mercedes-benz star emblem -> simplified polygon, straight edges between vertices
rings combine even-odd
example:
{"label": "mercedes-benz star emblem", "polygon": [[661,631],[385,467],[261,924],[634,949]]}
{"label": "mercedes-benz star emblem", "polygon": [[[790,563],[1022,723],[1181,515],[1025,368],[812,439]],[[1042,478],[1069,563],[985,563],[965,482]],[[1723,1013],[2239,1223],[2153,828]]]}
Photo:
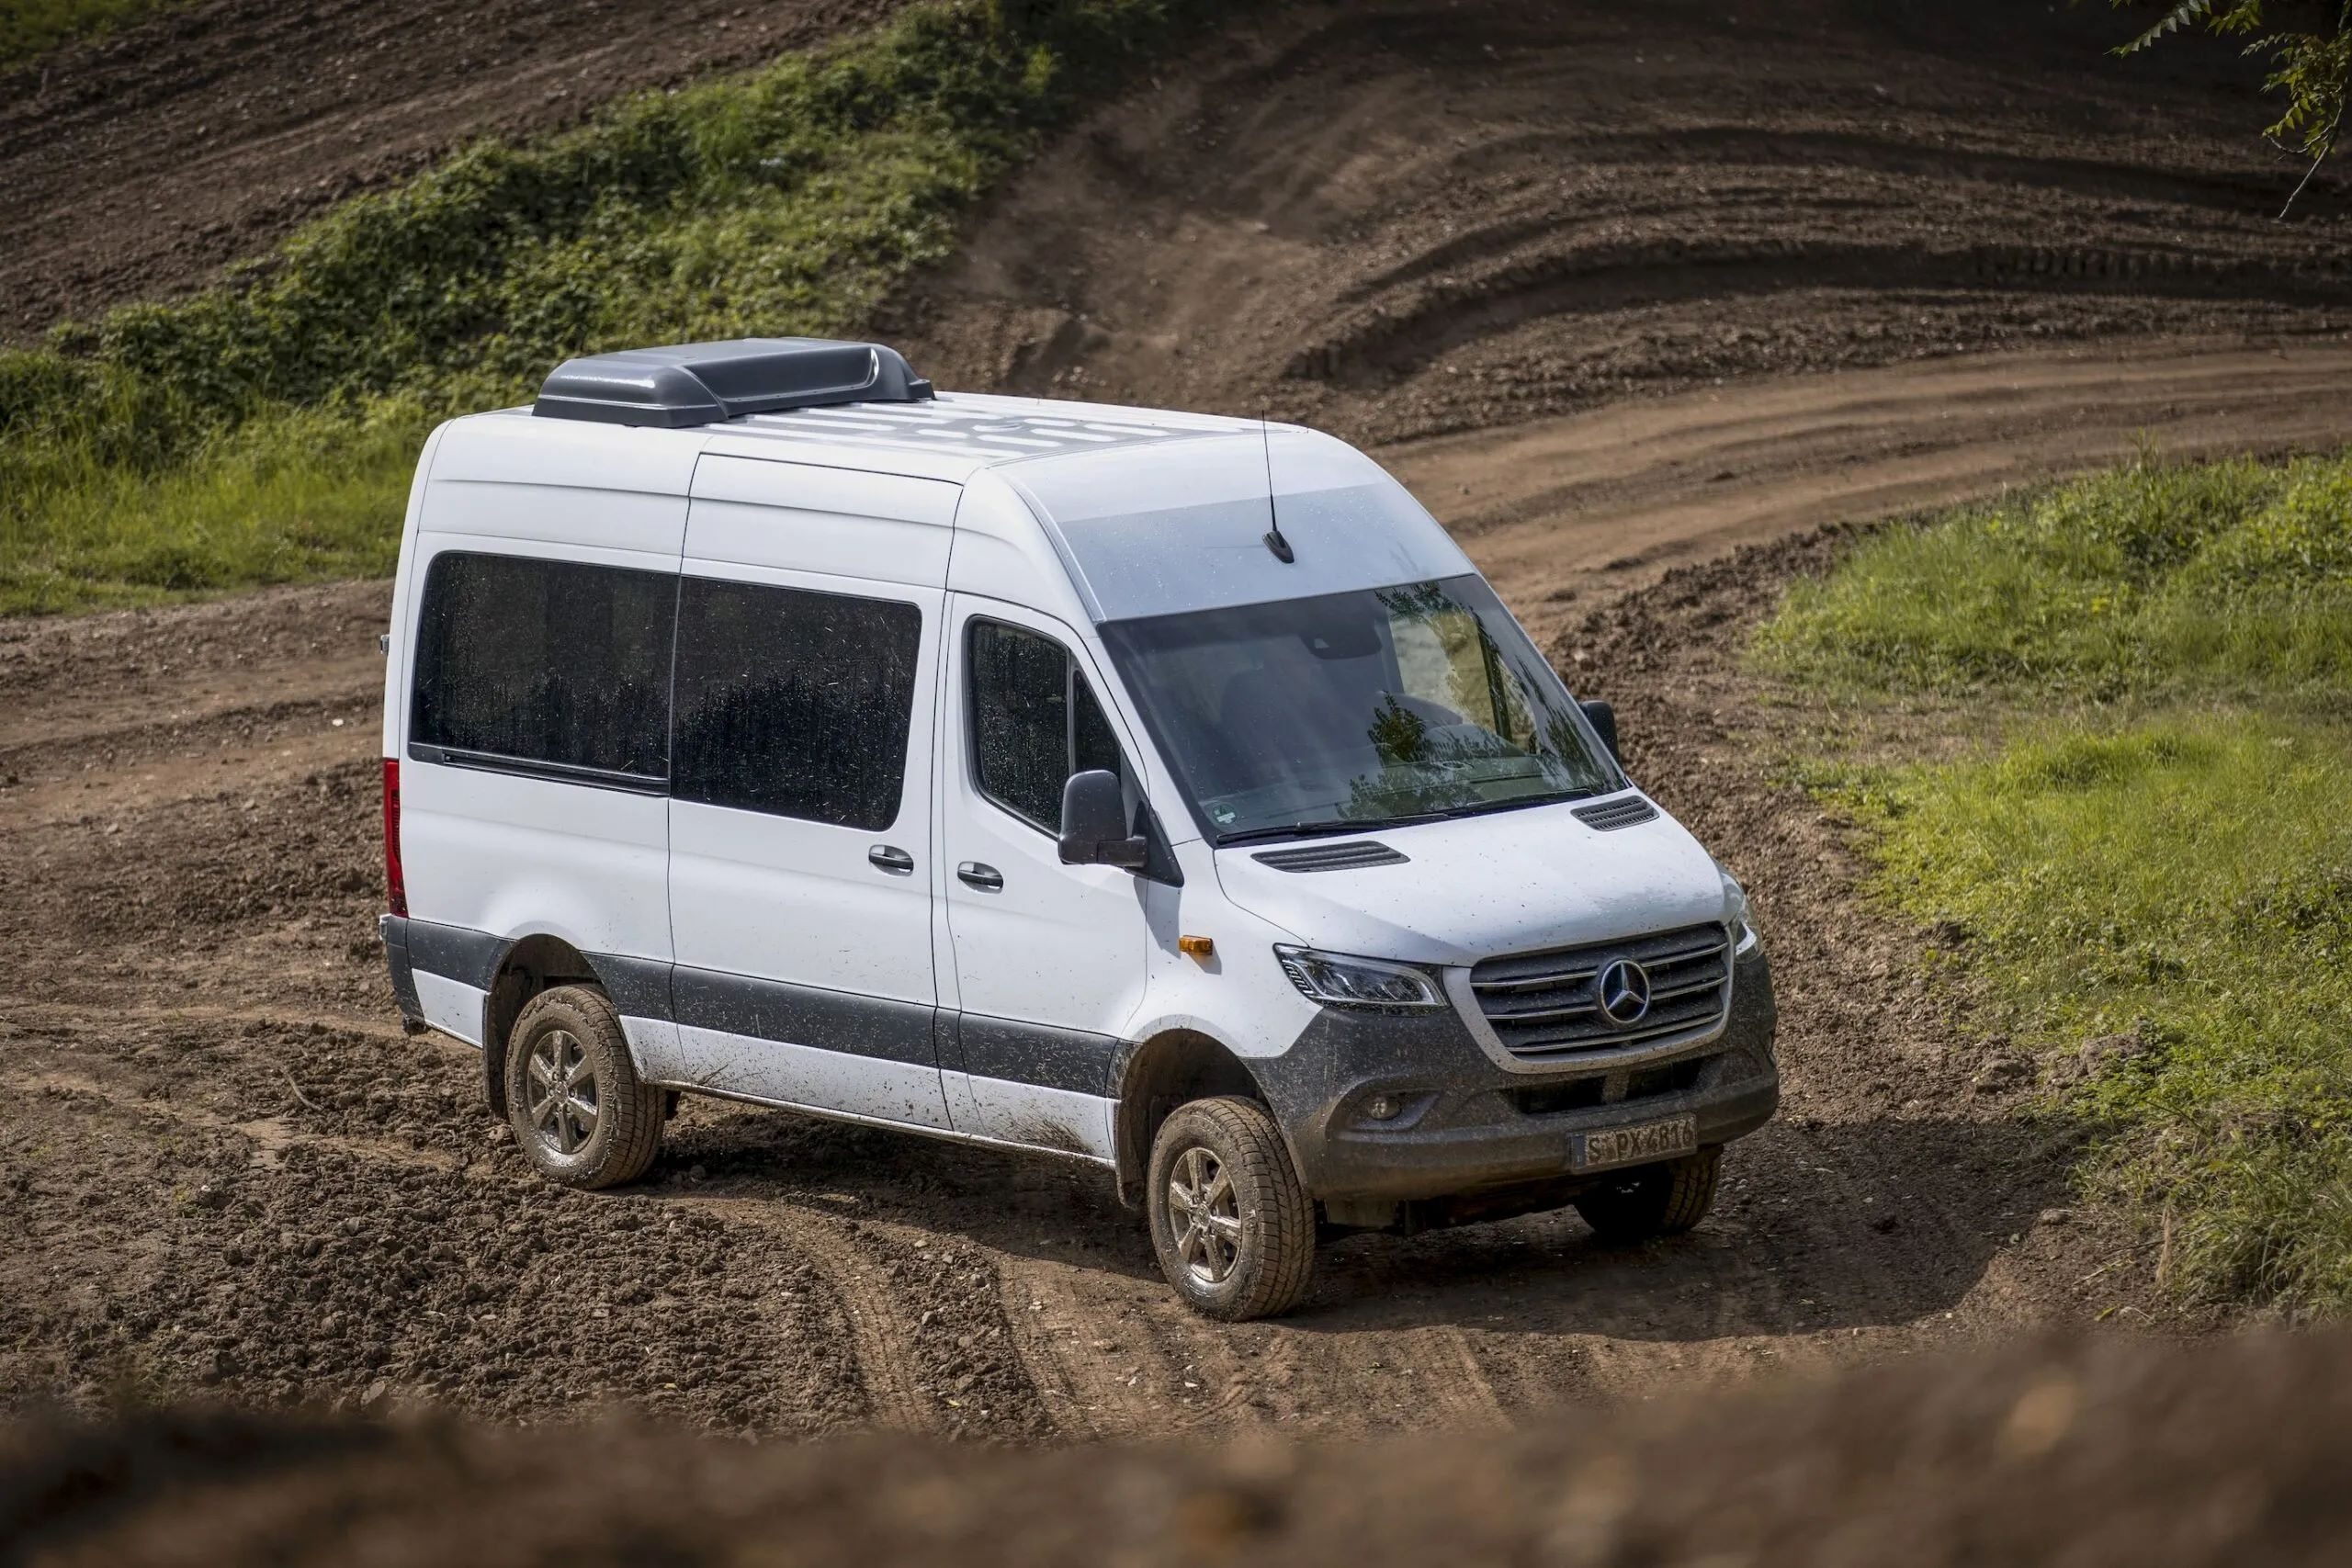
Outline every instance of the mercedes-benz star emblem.
{"label": "mercedes-benz star emblem", "polygon": [[1635,1024],[1646,1014],[1650,1004],[1650,981],[1641,965],[1629,959],[1618,959],[1606,965],[1600,977],[1600,1007],[1603,1015],[1612,1023],[1622,1027]]}

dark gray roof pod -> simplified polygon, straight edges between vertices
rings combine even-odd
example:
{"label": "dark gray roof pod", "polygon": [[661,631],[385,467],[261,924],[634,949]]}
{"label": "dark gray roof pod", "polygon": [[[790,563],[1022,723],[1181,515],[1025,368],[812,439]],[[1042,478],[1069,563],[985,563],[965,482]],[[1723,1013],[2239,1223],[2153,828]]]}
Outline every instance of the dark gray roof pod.
{"label": "dark gray roof pod", "polygon": [[882,344],[808,338],[763,338],[627,350],[568,360],[547,378],[532,411],[537,416],[636,426],[679,428],[712,423],[748,414],[859,402],[913,402],[933,398],[932,383],[916,376],[898,351]]}

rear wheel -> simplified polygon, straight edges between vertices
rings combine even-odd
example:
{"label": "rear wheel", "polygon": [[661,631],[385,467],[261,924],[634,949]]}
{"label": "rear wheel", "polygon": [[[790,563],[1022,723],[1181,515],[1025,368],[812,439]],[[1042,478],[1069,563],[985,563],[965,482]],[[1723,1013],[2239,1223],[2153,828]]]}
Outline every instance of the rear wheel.
{"label": "rear wheel", "polygon": [[1606,1179],[1603,1185],[1575,1200],[1575,1206],[1590,1227],[1607,1243],[1629,1243],[1687,1232],[1701,1223],[1711,1210],[1717,1185],[1722,1150],[1719,1145],[1707,1147],[1671,1162],[1637,1168]]}
{"label": "rear wheel", "polygon": [[1219,1320],[1237,1321],[1280,1314],[1302,1299],[1310,1277],[1316,1232],[1313,1205],[1301,1185],[1271,1114],[1253,1100],[1226,1097],[1189,1102],[1170,1114],[1154,1141],[1147,1197],[1155,1250],[1169,1282],[1193,1309]]}
{"label": "rear wheel", "polygon": [[617,1014],[605,996],[586,987],[567,986],[544,990],[521,1011],[510,1038],[505,1062],[508,1118],[523,1155],[542,1175],[562,1185],[587,1190],[612,1187],[637,1179],[650,1167],[658,1150],[663,1116],[663,1091],[639,1081]]}

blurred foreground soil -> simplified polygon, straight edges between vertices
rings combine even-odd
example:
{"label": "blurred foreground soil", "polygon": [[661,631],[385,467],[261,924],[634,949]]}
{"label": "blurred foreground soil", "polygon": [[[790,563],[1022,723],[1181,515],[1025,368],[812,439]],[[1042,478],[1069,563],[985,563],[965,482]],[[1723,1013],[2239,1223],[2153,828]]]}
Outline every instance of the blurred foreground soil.
{"label": "blurred foreground soil", "polygon": [[756,1447],[638,1424],[516,1431],[420,1416],[379,1426],[183,1411],[136,1414],[111,1427],[22,1425],[0,1439],[0,1563],[819,1563],[1381,1565],[1449,1563],[1808,1565],[2340,1563],[2352,1558],[2352,1339],[2271,1334],[2185,1347],[2143,1340],[2034,1341],[1984,1355],[1936,1357],[1729,1395],[1558,1414],[1517,1434],[1306,1447],[1266,1437],[1223,1445],[1008,1450],[895,1436]]}

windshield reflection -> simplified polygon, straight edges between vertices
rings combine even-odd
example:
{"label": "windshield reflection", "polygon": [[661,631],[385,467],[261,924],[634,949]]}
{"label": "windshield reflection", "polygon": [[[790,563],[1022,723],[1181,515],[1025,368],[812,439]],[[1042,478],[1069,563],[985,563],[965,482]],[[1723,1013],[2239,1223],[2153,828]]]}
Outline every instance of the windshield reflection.
{"label": "windshield reflection", "polygon": [[1620,787],[1621,776],[1592,739],[1566,691],[1478,576],[1109,624],[1102,630],[1115,662],[1196,811],[1217,841],[1357,829],[1576,798]]}

